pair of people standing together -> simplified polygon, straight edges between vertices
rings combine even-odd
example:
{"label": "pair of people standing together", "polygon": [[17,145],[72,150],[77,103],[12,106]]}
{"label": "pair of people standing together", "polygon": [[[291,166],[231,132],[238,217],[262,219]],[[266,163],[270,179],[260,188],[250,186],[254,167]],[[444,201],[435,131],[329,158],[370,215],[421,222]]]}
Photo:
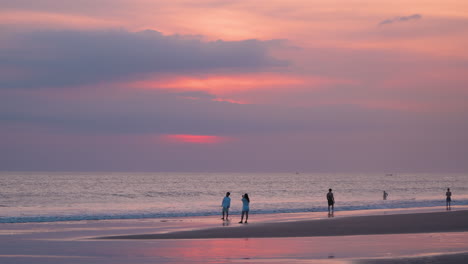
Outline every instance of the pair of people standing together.
{"label": "pair of people standing together", "polygon": [[[224,197],[221,205],[222,207],[222,220],[228,220],[230,204],[231,203],[230,192],[227,192],[225,197]],[[241,221],[238,223],[243,223],[244,216],[245,216],[245,221],[244,223],[247,223],[249,210],[249,205],[250,201],[249,197],[247,193],[245,193],[242,197],[242,201],[243,205],[242,210]]]}

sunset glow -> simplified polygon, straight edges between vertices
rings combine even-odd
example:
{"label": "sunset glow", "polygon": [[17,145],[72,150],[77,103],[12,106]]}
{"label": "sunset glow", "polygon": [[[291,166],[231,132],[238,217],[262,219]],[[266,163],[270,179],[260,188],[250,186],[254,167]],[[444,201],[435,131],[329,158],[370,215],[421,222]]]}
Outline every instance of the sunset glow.
{"label": "sunset glow", "polygon": [[[228,166],[225,156],[249,169],[269,170],[273,164],[287,171],[294,167],[315,170],[347,170],[368,171],[373,163],[381,169],[425,171],[428,160],[441,170],[466,170],[468,126],[468,51],[468,2],[454,0],[378,1],[317,1],[295,0],[221,1],[153,0],[90,1],[3,1],[0,10],[0,52],[4,55],[0,61],[0,138],[8,139],[0,143],[5,169],[23,169],[28,160],[40,159],[36,166],[53,169],[58,158],[65,165],[69,156],[73,160],[94,155],[101,157],[118,156],[125,161],[103,165],[156,168],[151,161],[131,157],[158,157],[169,170],[189,170]],[[176,160],[194,158],[194,145],[203,161],[184,162],[183,169]],[[413,153],[406,161],[395,159]],[[54,144],[54,137],[68,144]],[[451,154],[441,154],[440,149],[450,150]],[[30,142],[40,142],[42,150]]]}
{"label": "sunset glow", "polygon": [[78,0],[0,0],[0,237],[0,263],[166,264],[171,263],[312,263],[333,264],[356,263],[464,263],[468,257],[468,117],[468,0]]}
{"label": "sunset glow", "polygon": [[[144,81],[136,82],[132,84],[135,88],[160,89],[174,89],[198,91],[199,90],[206,91],[214,94],[230,92],[236,92],[255,89],[268,89],[276,86],[293,85],[303,85],[307,82],[305,78],[282,76],[278,74],[269,73],[271,74],[242,75],[236,76],[211,76],[203,78],[189,77],[179,77],[150,81]],[[316,79],[315,83],[326,82],[325,80]]]}
{"label": "sunset glow", "polygon": [[176,135],[166,135],[162,137],[165,141],[172,143],[181,143],[202,144],[213,144],[225,142],[229,139],[225,137],[206,135],[184,135],[178,134]]}

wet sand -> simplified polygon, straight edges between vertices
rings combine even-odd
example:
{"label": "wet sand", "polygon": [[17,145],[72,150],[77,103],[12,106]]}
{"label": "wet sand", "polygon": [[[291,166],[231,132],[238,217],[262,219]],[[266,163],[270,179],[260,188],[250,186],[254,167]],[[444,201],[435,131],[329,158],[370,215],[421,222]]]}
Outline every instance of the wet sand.
{"label": "wet sand", "polygon": [[463,264],[468,262],[468,253],[461,253],[459,254],[451,254],[433,255],[417,257],[396,258],[380,259],[372,259],[353,261],[354,264],[429,264],[427,263],[434,264]]}
{"label": "wet sand", "polygon": [[328,236],[370,235],[383,234],[400,234],[423,233],[450,232],[463,232],[468,231],[468,211],[455,211],[388,215],[382,215],[360,216],[300,221],[270,223],[246,224],[237,224],[240,226],[233,228],[228,228],[222,227],[157,234],[144,234],[100,237],[100,239],[202,239],[225,238],[257,238],[280,237],[305,237]]}
{"label": "wet sand", "polygon": [[[0,263],[5,264],[101,264],[192,263],[306,263],[341,264],[434,263],[466,263],[468,248],[468,233],[466,229],[467,208],[460,207],[448,213],[441,207],[434,208],[337,212],[334,218],[327,218],[327,214],[322,212],[291,214],[251,215],[252,224],[238,225],[235,215],[231,222],[223,222],[217,217],[192,217],[171,219],[119,220],[16,224],[0,224]],[[200,231],[222,230],[242,237],[229,239],[222,238],[214,239],[128,239],[128,235],[145,234],[192,234],[200,238]],[[255,233],[259,238],[244,238],[246,231]],[[385,233],[370,235],[341,235],[350,233]],[[93,239],[106,236],[113,238],[117,236],[127,239]],[[292,237],[272,237],[280,235]],[[328,234],[324,236],[315,236],[324,233]]]}

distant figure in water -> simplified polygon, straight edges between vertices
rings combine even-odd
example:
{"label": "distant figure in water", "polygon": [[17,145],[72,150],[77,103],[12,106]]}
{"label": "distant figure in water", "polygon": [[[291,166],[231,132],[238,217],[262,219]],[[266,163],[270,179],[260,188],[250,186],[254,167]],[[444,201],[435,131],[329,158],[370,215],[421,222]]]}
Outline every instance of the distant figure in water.
{"label": "distant figure in water", "polygon": [[388,194],[384,189],[383,194],[383,200],[387,200]]}
{"label": "distant figure in water", "polygon": [[446,208],[447,210],[451,210],[451,198],[452,192],[451,194],[450,188],[448,188],[446,194]]}
{"label": "distant figure in water", "polygon": [[[328,212],[331,213],[334,211],[334,205],[335,201],[334,200],[334,196],[332,192],[332,189],[329,189],[329,191],[326,196],[327,197],[328,205]],[[330,209],[331,206],[331,211]]]}
{"label": "distant figure in water", "polygon": [[243,205],[242,210],[241,221],[238,223],[242,223],[245,214],[245,222],[243,223],[247,223],[249,211],[249,205],[250,201],[249,197],[247,193],[246,192],[243,196],[242,194],[242,201]]}
{"label": "distant figure in water", "polygon": [[222,220],[228,220],[229,211],[231,200],[230,196],[230,192],[227,192],[225,197],[223,198],[221,206],[222,206]]}

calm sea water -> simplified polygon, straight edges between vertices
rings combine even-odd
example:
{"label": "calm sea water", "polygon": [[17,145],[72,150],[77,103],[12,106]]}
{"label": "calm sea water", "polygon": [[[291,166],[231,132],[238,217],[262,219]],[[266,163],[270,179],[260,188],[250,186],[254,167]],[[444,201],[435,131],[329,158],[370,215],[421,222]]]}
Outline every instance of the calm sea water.
{"label": "calm sea water", "polygon": [[[235,214],[241,210],[241,195],[248,192],[251,199],[251,214],[326,211],[326,195],[328,188],[333,188],[336,201],[336,210],[354,210],[388,208],[428,207],[445,205],[445,193],[447,186],[452,189],[454,205],[468,205],[468,174],[348,174],[286,173],[88,173],[0,172],[0,223],[39,222],[82,220],[153,218],[214,215],[219,214],[221,201],[226,191],[231,191],[231,212]],[[381,196],[384,189],[389,193],[388,200],[384,201]]]}

